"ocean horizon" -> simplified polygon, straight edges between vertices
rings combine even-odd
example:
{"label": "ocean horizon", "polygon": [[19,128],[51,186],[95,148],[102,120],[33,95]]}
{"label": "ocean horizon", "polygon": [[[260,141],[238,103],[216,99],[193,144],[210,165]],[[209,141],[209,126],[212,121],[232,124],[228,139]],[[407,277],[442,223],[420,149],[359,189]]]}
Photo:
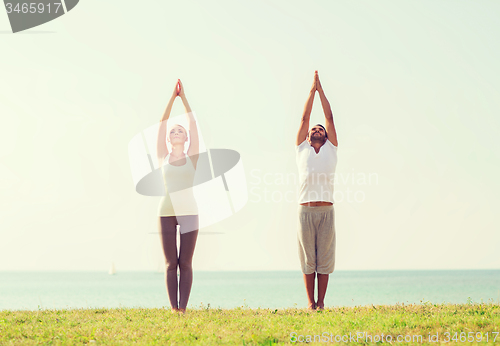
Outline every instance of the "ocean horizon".
{"label": "ocean horizon", "polygon": [[[5,271],[0,273],[0,310],[76,309],[81,308],[170,308],[165,287],[164,272],[133,271],[119,272],[113,275],[104,272],[82,271],[71,272],[67,271]],[[417,304],[426,302],[435,303],[487,303],[491,302],[500,303],[500,270],[385,270],[355,271],[339,270],[331,274],[325,302],[326,307],[373,305]],[[308,305],[301,271],[195,271],[192,289],[188,308],[234,308],[238,307],[255,308],[304,308]]]}

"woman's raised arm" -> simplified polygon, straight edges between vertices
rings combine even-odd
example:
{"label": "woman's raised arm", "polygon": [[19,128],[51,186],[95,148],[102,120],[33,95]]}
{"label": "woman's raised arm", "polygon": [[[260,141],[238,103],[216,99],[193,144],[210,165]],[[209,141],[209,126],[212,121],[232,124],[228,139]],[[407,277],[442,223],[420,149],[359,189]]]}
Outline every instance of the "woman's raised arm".
{"label": "woman's raised arm", "polygon": [[199,140],[197,126],[196,121],[186,97],[184,88],[182,82],[179,80],[180,89],[179,94],[184,105],[186,114],[188,120],[190,143],[187,153],[196,169],[199,151]]}
{"label": "woman's raised arm", "polygon": [[176,85],[169,101],[166,107],[163,115],[160,122],[157,139],[157,158],[159,162],[159,166],[162,166],[164,158],[168,155],[168,149],[166,143],[167,121],[170,115],[173,103],[174,103],[175,99],[178,95],[177,87],[178,83]]}

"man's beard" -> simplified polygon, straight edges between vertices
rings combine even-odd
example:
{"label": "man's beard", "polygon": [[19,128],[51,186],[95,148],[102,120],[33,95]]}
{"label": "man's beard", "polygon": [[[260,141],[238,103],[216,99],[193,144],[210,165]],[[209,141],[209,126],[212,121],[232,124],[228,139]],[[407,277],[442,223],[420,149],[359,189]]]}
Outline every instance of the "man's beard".
{"label": "man's beard", "polygon": [[311,144],[312,143],[324,143],[326,138],[325,137],[325,136],[318,133],[319,135],[312,134],[310,137]]}

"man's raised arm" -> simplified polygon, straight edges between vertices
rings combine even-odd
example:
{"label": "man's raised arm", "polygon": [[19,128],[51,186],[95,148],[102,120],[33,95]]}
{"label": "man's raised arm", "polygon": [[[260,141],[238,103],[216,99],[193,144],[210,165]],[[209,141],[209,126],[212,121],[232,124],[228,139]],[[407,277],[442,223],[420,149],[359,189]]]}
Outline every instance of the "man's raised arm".
{"label": "man's raised arm", "polygon": [[313,84],[309,93],[309,96],[305,105],[304,110],[302,115],[299,129],[296,140],[296,146],[300,145],[304,140],[306,140],[309,127],[310,115],[311,115],[312,107],[316,90],[316,79]]}
{"label": "man's raised arm", "polygon": [[333,145],[337,147],[338,145],[337,136],[334,124],[333,115],[329,101],[327,99],[320,82],[319,77],[316,70],[315,76],[316,86],[318,91],[323,109],[325,115],[326,129],[327,134],[328,138]]}

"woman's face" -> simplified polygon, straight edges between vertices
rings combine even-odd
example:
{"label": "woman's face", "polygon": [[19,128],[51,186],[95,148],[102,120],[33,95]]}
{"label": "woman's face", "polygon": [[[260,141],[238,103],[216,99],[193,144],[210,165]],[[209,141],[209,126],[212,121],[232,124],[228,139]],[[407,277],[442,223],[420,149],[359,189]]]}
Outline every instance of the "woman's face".
{"label": "woman's face", "polygon": [[175,125],[170,129],[169,136],[169,142],[173,145],[177,144],[184,145],[184,144],[187,140],[187,135],[186,131],[183,127],[179,125]]}

